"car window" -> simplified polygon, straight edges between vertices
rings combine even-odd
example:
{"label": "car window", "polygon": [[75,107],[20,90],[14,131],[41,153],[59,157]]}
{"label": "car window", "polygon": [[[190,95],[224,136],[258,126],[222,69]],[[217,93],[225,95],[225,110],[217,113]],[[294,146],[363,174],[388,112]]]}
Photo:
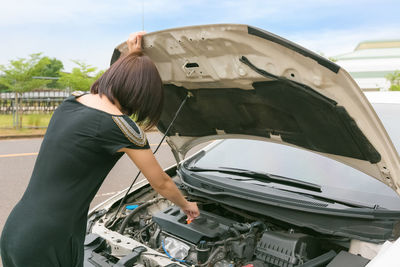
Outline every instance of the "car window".
{"label": "car window", "polygon": [[[399,209],[400,205],[400,199],[394,191],[384,184],[378,181],[370,176],[344,164],[314,153],[288,146],[261,141],[238,139],[228,139],[221,142],[210,150],[201,158],[195,163],[195,167],[211,169],[222,167],[228,167],[239,168],[270,173],[314,183],[323,186],[323,193],[342,197],[340,198],[372,204],[378,204],[386,208]],[[382,121],[393,140],[398,150],[399,148],[400,134],[400,126],[396,121],[396,114],[400,114],[400,105],[395,105],[379,104],[374,106],[377,110],[377,114],[381,117]]]}

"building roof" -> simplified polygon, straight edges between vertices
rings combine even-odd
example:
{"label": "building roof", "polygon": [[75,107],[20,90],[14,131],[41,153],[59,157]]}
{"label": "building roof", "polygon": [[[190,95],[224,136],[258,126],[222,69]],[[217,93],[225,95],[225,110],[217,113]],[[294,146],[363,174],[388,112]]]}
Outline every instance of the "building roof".
{"label": "building roof", "polygon": [[355,51],[365,49],[371,49],[390,48],[400,48],[400,40],[373,40],[369,41],[364,41],[359,43],[355,49]]}
{"label": "building roof", "polygon": [[336,63],[349,72],[349,73],[364,90],[378,89],[382,90],[386,90],[390,87],[390,83],[386,78],[387,75],[395,71],[400,69],[400,40],[378,40],[374,41],[365,41],[358,44],[354,51],[334,57],[337,61]]}
{"label": "building roof", "polygon": [[395,48],[375,49],[368,49],[356,50],[350,53],[343,54],[335,57],[335,59],[340,60],[344,60],[363,59],[367,59],[388,58],[400,58],[400,46],[399,48]]}
{"label": "building roof", "polygon": [[353,52],[348,53],[336,56],[334,58],[339,61],[346,60],[373,59],[396,58],[400,58],[400,40],[378,40],[376,41],[366,41],[359,43]]}

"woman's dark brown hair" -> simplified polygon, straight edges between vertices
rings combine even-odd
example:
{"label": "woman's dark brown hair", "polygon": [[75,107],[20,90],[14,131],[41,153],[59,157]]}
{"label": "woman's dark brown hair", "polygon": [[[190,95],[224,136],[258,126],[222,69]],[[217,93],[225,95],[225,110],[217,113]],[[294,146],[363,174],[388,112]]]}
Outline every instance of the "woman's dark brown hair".
{"label": "woman's dark brown hair", "polygon": [[137,122],[141,124],[145,124],[147,129],[156,125],[161,115],[163,104],[163,93],[162,80],[156,67],[149,57],[140,52],[134,52],[118,59],[91,87],[91,93],[95,94],[104,95],[114,104],[118,101],[121,107],[123,113],[130,116],[134,114]]}

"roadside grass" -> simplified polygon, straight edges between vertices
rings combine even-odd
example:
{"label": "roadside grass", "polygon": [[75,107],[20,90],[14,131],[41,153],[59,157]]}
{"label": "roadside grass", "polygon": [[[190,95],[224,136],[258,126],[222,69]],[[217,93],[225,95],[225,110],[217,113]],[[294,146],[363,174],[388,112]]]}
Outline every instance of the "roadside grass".
{"label": "roadside grass", "polygon": [[[22,126],[23,128],[28,127],[34,127],[32,128],[40,127],[40,128],[49,126],[48,125],[52,114],[24,114],[26,115],[22,115]],[[13,125],[13,118],[12,114],[0,114],[0,126],[2,133],[5,127],[6,128],[12,129]]]}
{"label": "roadside grass", "polygon": [[47,129],[52,114],[28,114],[22,115],[22,128],[17,130],[13,128],[13,119],[12,114],[0,114],[0,137],[6,138],[12,136],[30,136],[44,135]]}
{"label": "roadside grass", "polygon": [[22,136],[37,136],[44,135],[47,129],[48,128],[33,129],[35,128],[23,128],[18,130],[10,128],[8,129],[0,128],[0,139],[4,138]]}

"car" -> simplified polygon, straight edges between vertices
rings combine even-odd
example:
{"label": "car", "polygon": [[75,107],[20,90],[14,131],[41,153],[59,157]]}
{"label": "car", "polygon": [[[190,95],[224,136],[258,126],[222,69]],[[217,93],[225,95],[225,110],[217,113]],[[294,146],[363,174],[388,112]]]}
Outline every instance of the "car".
{"label": "car", "polygon": [[[166,170],[187,198],[198,203],[201,215],[193,221],[187,221],[186,215],[169,201],[161,197],[144,179],[89,211],[85,247],[85,266],[331,266],[394,266],[393,253],[380,254],[397,246],[400,233],[400,127],[397,120],[400,110],[400,94],[392,92],[365,95],[347,72],[334,63],[298,45],[266,31],[246,25],[220,24],[185,27],[154,32],[144,35],[144,53],[152,59],[158,68],[164,84],[165,102],[158,128],[165,136],[177,163]],[[113,51],[111,64],[128,52],[124,42]],[[190,156],[186,155],[199,144],[204,146]],[[382,264],[382,260],[393,264]]]}

